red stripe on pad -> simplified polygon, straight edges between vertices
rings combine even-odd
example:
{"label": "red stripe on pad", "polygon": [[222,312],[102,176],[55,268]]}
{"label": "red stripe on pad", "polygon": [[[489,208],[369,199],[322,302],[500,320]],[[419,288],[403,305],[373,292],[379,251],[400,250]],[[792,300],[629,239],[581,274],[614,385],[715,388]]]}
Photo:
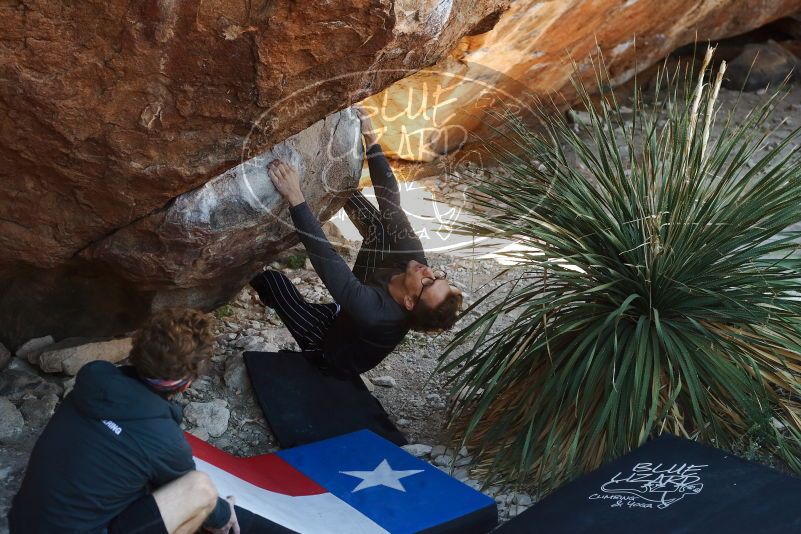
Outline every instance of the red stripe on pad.
{"label": "red stripe on pad", "polygon": [[293,496],[303,496],[323,494],[328,492],[327,490],[303,474],[277,455],[267,454],[244,458],[233,456],[187,433],[183,433],[190,444],[195,457],[218,467],[242,480],[268,491]]}

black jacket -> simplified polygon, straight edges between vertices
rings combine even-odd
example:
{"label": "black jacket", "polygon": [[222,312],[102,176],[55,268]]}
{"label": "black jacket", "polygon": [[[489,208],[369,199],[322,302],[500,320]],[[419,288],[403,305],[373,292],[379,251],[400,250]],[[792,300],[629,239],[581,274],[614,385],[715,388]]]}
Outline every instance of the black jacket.
{"label": "black jacket", "polygon": [[[179,426],[182,416],[181,408],[155,393],[135,377],[133,367],[118,368],[107,362],[99,361],[86,364],[77,375],[74,388],[54,413],[34,447],[22,485],[12,504],[9,519],[11,534],[62,533],[73,532],[90,533],[103,532],[111,520],[130,504],[150,491],[195,469],[191,450]],[[222,498],[207,523],[216,526],[226,523],[229,517],[228,504]]]}
{"label": "black jacket", "polygon": [[365,261],[363,256],[372,254],[370,250],[359,251],[353,271],[331,245],[323,232],[317,219],[305,202],[290,208],[290,213],[301,240],[318,275],[342,310],[326,333],[323,342],[325,357],[337,370],[349,373],[362,373],[376,366],[402,341],[410,329],[407,311],[390,296],[387,286],[391,277],[404,271],[410,260],[427,264],[422,245],[400,204],[399,186],[379,144],[373,144],[367,151],[368,165],[386,235],[386,241],[382,241],[384,255],[382,261]]}

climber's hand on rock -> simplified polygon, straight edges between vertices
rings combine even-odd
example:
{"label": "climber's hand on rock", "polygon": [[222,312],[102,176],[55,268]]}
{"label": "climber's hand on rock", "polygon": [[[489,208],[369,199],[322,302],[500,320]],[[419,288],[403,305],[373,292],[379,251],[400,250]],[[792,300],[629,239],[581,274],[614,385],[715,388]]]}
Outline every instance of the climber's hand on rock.
{"label": "climber's hand on rock", "polygon": [[267,172],[273,184],[280,194],[293,206],[303,203],[305,199],[300,187],[300,179],[297,170],[292,166],[280,160],[274,160],[267,165]]}
{"label": "climber's hand on rock", "polygon": [[353,107],[360,122],[361,128],[361,132],[364,137],[366,148],[370,148],[373,144],[377,143],[379,131],[375,130],[371,120],[369,111],[363,105],[357,105]]}

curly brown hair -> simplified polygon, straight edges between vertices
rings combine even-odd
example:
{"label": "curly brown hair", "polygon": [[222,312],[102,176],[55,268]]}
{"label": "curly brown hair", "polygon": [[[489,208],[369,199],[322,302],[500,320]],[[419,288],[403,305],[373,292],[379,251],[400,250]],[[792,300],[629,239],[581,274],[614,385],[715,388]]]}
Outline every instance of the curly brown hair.
{"label": "curly brown hair", "polygon": [[196,310],[177,308],[171,308],[155,312],[135,335],[129,361],[143,378],[177,380],[189,377],[196,378],[204,372],[208,360],[212,356],[214,339],[211,332],[211,321],[207,315]]}
{"label": "curly brown hair", "polygon": [[450,292],[440,304],[435,308],[429,308],[422,300],[409,315],[409,323],[412,330],[423,332],[439,332],[447,330],[453,327],[458,318],[462,306],[463,298],[460,290],[452,287]]}

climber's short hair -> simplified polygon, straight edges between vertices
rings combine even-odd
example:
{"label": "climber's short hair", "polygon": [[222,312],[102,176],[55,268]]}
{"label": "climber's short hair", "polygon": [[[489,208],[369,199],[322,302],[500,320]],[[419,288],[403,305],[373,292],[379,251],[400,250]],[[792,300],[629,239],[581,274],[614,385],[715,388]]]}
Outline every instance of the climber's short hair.
{"label": "climber's short hair", "polygon": [[461,292],[458,288],[452,287],[450,292],[439,305],[432,309],[428,307],[424,301],[420,301],[413,311],[409,314],[410,320],[410,329],[422,332],[439,332],[451,329],[457,320],[463,303],[463,297]]}
{"label": "climber's short hair", "polygon": [[180,308],[171,308],[156,312],[148,319],[134,337],[132,349],[130,355],[130,361],[141,377],[151,379],[177,380],[187,378],[194,379],[204,373],[208,361],[212,355],[214,339],[211,330],[211,322],[209,316],[196,310]]}

